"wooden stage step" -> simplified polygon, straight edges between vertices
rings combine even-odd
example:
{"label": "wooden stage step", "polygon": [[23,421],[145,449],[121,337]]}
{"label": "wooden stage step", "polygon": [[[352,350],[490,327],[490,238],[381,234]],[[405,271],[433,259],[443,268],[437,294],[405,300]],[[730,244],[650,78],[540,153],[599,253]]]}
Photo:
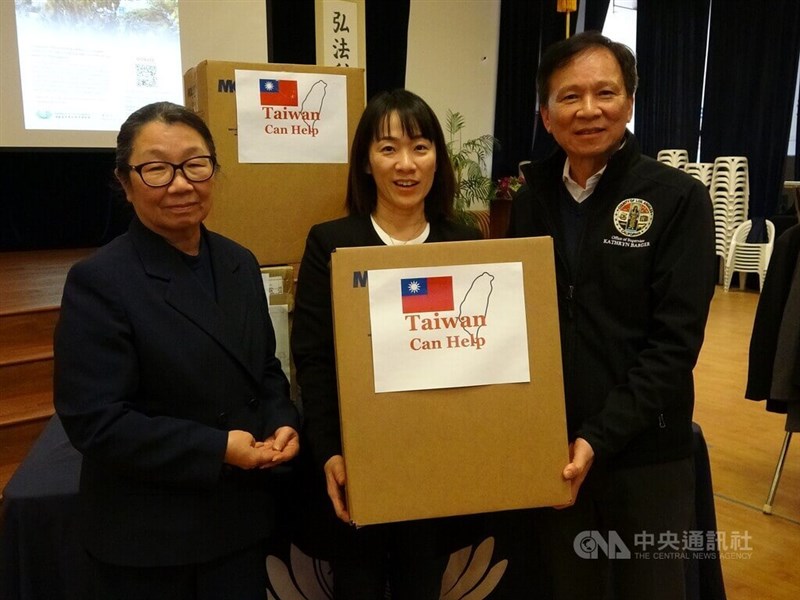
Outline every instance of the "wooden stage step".
{"label": "wooden stage step", "polygon": [[5,314],[0,315],[0,362],[0,367],[32,360],[39,360],[52,357],[53,330],[58,319],[58,306],[45,310],[39,310],[28,312]]}
{"label": "wooden stage step", "polygon": [[21,252],[0,252],[0,441],[0,491],[4,487],[54,412],[52,392],[53,360],[53,333],[58,317],[63,287],[68,270],[74,263],[91,253],[95,249],[70,249]]}

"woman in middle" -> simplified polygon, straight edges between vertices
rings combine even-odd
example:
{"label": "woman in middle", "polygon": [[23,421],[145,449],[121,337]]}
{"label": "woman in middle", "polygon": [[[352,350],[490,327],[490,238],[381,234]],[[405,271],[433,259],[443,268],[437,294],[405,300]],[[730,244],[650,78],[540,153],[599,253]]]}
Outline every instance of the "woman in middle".
{"label": "woman in middle", "polygon": [[352,600],[383,600],[388,581],[393,600],[438,600],[442,578],[450,553],[466,544],[465,531],[460,518],[403,522],[354,528],[345,502],[346,468],[341,446],[330,287],[330,254],[338,247],[397,245],[481,239],[479,231],[453,221],[453,203],[456,183],[441,127],[432,109],[418,96],[403,89],[379,93],[368,103],[357,127],[351,151],[346,204],[349,216],[311,227],[299,273],[292,337],[292,348],[304,411],[304,433],[315,469],[323,471],[330,507],[342,523],[332,527],[331,563],[334,579],[334,598]]}

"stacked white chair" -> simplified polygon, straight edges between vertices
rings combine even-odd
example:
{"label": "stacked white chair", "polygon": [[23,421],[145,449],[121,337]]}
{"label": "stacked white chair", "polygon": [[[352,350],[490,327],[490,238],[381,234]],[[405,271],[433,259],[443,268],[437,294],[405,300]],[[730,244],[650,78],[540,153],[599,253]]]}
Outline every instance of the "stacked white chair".
{"label": "stacked white chair", "polygon": [[732,237],[735,231],[747,218],[749,206],[749,172],[747,158],[742,156],[723,156],[715,159],[710,190],[713,207],[715,226],[715,243],[716,253],[720,258],[720,276],[724,275],[724,263],[727,259]]}
{"label": "stacked white chair", "polygon": [[767,243],[750,243],[746,241],[753,224],[751,220],[747,220],[738,226],[732,237],[725,264],[724,275],[724,292],[729,290],[733,272],[739,272],[739,281],[740,289],[744,289],[744,273],[751,272],[757,273],[759,277],[759,289],[762,289],[772,251],[774,246],[775,228],[773,222],[765,220],[767,236]]}
{"label": "stacked white chair", "polygon": [[666,149],[658,151],[657,160],[665,164],[681,169],[688,163],[688,151],[683,149]]}
{"label": "stacked white chair", "polygon": [[688,163],[683,166],[685,171],[700,181],[708,188],[710,188],[712,179],[714,163],[699,162],[697,163]]}

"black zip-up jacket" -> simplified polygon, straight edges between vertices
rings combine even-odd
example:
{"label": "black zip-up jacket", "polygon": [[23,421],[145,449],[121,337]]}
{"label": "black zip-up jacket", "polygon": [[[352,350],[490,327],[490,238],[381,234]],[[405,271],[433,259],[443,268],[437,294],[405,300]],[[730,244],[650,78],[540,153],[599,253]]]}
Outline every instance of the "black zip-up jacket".
{"label": "black zip-up jacket", "polygon": [[561,208],[566,192],[562,178],[566,156],[561,150],[543,162],[522,168],[527,183],[513,200],[509,236],[553,236],[555,245],[557,286],[569,439],[583,437],[593,446],[596,461],[612,467],[661,463],[692,455],[691,423],[694,400],[693,371],[702,342],[710,303],[715,285],[715,235],[711,202],[707,189],[690,175],[641,155],[635,137],[628,132],[624,146],[612,156],[593,194],[585,200],[585,222],[571,269]]}

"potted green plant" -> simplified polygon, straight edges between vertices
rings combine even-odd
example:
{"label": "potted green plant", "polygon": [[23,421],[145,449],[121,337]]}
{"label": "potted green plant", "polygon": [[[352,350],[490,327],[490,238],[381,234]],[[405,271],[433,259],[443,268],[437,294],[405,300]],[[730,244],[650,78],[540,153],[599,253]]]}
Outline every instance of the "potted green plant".
{"label": "potted green plant", "polygon": [[456,177],[455,213],[458,220],[471,225],[475,225],[475,218],[470,209],[483,208],[488,206],[496,191],[496,184],[491,178],[485,175],[486,162],[498,142],[494,136],[487,134],[464,141],[461,134],[465,126],[465,119],[461,113],[448,110],[446,115],[445,128],[447,138],[447,149]]}

